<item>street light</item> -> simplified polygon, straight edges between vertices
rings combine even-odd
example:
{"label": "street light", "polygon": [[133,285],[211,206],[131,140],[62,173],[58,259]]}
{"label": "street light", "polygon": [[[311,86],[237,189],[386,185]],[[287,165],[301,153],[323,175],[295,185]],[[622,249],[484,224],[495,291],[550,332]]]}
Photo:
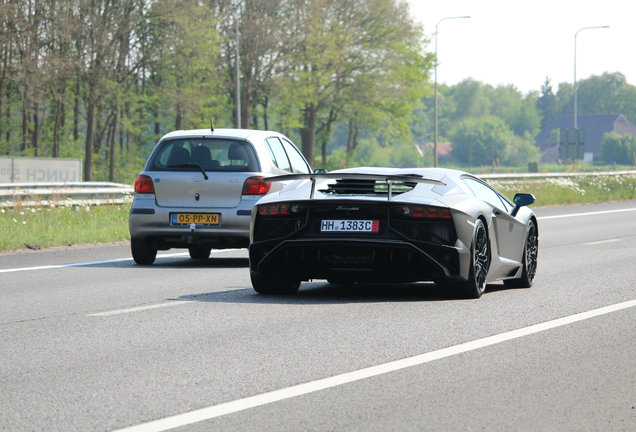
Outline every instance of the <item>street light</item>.
{"label": "street light", "polygon": [[239,32],[240,4],[236,11],[237,12],[236,23],[236,110],[237,128],[240,129],[241,127],[241,112],[240,79],[240,64],[239,41]]}
{"label": "street light", "polygon": [[596,29],[605,29],[610,27],[605,25],[603,26],[598,26],[582,27],[575,33],[574,38],[574,129],[577,129],[577,89],[576,68],[577,46],[577,37],[580,32],[585,30]]}
{"label": "street light", "polygon": [[444,17],[438,21],[435,27],[435,48],[434,71],[434,150],[434,167],[438,167],[438,82],[437,77],[438,55],[438,28],[441,22],[446,20],[457,19],[466,19],[471,17],[469,16],[453,16],[451,17]]}

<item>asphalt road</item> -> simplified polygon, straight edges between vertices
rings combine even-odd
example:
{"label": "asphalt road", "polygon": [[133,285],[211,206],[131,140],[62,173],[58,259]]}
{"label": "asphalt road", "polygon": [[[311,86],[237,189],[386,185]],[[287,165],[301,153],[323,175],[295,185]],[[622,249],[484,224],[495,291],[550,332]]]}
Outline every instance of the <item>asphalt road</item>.
{"label": "asphalt road", "polygon": [[510,431],[636,431],[636,201],[598,205],[539,208],[540,251],[537,280],[531,289],[508,289],[494,283],[480,300],[454,300],[429,284],[389,285],[337,288],[322,282],[303,283],[297,296],[259,296],[251,290],[246,250],[217,252],[206,262],[192,262],[182,250],[166,251],[151,268],[133,264],[127,244],[0,254],[0,431],[106,431],[139,426],[136,430],[239,431],[456,431],[467,430]]}

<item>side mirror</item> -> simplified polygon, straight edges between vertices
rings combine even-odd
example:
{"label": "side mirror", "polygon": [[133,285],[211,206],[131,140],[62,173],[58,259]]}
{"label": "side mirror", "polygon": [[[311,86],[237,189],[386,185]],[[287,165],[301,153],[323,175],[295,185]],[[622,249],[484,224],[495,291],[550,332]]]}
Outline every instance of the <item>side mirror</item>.
{"label": "side mirror", "polygon": [[530,205],[534,203],[535,199],[534,195],[526,193],[519,193],[515,195],[513,200],[515,204],[515,206],[510,214],[514,217],[518,212],[521,207]]}

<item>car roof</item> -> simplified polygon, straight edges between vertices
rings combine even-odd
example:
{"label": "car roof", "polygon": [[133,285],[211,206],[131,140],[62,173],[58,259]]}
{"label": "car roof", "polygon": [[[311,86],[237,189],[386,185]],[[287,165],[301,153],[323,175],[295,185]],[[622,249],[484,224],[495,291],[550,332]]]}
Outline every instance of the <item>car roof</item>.
{"label": "car roof", "polygon": [[179,130],[170,132],[162,137],[161,140],[174,138],[193,137],[209,138],[213,137],[222,138],[236,138],[248,140],[263,136],[280,135],[279,132],[248,129],[240,129],[223,128],[214,130],[208,129]]}

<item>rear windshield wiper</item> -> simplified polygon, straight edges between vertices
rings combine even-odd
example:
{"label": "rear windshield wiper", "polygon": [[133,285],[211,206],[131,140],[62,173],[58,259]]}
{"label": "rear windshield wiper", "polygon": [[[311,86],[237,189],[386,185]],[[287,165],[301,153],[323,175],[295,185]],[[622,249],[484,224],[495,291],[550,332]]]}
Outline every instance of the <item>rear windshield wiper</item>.
{"label": "rear windshield wiper", "polygon": [[182,164],[170,165],[165,168],[196,168],[201,171],[205,180],[208,180],[208,177],[205,171],[201,165],[197,164],[189,163],[191,164]]}

